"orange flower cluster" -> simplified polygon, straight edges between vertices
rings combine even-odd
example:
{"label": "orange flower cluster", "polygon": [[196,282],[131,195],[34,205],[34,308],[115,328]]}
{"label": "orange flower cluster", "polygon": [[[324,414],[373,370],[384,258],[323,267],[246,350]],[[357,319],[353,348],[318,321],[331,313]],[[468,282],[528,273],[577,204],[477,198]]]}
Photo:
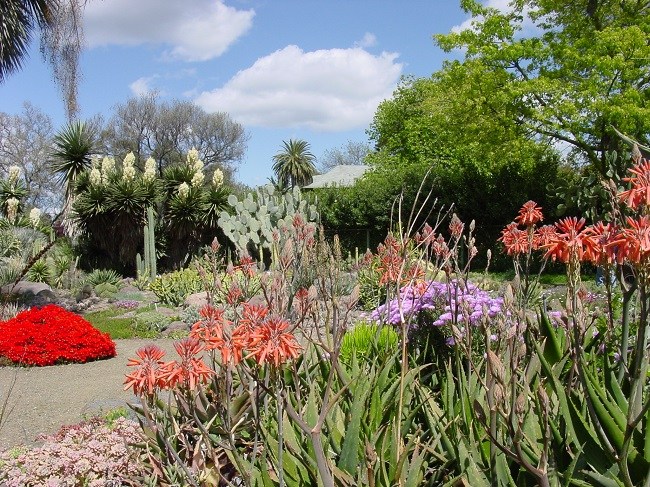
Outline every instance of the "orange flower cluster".
{"label": "orange flower cluster", "polygon": [[268,316],[270,310],[265,306],[246,303],[242,304],[241,315],[236,325],[226,318],[224,310],[207,304],[201,311],[201,320],[193,325],[189,338],[182,340],[174,345],[180,360],[168,362],[161,360],[166,353],[155,345],[149,345],[136,351],[138,358],[129,359],[128,366],[136,368],[125,377],[125,390],[132,388],[136,395],[152,395],[156,390],[183,387],[193,390],[199,385],[207,382],[216,372],[205,364],[201,351],[219,350],[222,365],[237,365],[245,357],[251,357],[260,365],[270,363],[277,367],[289,360],[298,357],[301,347],[289,329],[290,325],[288,321],[277,317]]}
{"label": "orange flower cluster", "polygon": [[[545,250],[545,257],[567,263],[573,258],[599,265],[609,265],[626,261],[634,265],[650,265],[650,216],[644,215],[635,218],[627,217],[625,228],[619,228],[612,224],[600,222],[586,227],[584,218],[569,217],[561,219],[553,226],[546,226],[536,229],[535,225],[544,218],[541,209],[534,201],[529,201],[521,208],[515,221],[504,228],[499,239],[503,244],[508,255],[517,255],[540,249]],[[618,194],[619,199],[634,210],[650,208],[650,162],[644,159],[629,170],[633,176],[623,179],[631,184],[631,188]],[[527,229],[520,229],[517,225],[525,225]]]}

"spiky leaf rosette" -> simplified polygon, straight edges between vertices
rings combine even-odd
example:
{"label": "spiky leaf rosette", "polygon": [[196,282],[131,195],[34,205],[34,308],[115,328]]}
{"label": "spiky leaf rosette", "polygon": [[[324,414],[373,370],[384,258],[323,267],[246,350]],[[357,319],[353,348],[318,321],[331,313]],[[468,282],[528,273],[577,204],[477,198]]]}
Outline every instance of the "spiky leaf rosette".
{"label": "spiky leaf rosette", "polygon": [[91,156],[94,150],[95,144],[95,135],[92,129],[80,122],[74,122],[65,126],[54,138],[54,149],[51,155],[52,159],[51,167],[53,172],[58,174],[59,181],[66,189],[66,197],[70,196],[75,182],[79,176],[91,167]]}
{"label": "spiky leaf rosette", "polygon": [[218,188],[212,187],[205,192],[205,199],[203,221],[204,225],[210,229],[214,229],[218,228],[218,222],[221,212],[229,208],[228,202],[229,190],[222,186]]}
{"label": "spiky leaf rosette", "polygon": [[177,165],[166,168],[163,172],[163,181],[165,192],[171,197],[177,190],[180,184],[185,183],[190,185],[195,173],[194,169],[191,166],[183,165]]}

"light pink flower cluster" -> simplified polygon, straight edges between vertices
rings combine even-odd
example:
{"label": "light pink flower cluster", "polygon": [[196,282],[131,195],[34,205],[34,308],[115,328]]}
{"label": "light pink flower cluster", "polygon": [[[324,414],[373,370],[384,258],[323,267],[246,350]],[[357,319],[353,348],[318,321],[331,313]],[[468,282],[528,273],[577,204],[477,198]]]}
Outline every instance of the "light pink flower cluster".
{"label": "light pink flower cluster", "polygon": [[128,445],[142,440],[139,426],[136,422],[119,417],[110,427],[99,417],[76,425],[64,427],[57,434],[41,438],[46,442],[42,446],[30,449],[22,447],[0,452],[0,485],[7,487],[20,487],[28,485],[58,486],[62,487],[82,485],[92,487],[111,485],[121,485],[121,479],[142,473],[142,467],[137,463],[134,451]]}

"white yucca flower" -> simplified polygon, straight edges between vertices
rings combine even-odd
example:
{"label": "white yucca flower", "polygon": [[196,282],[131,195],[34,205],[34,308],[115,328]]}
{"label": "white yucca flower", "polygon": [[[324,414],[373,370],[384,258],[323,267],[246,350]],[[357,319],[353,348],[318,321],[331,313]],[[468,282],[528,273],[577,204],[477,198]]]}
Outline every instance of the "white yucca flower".
{"label": "white yucca flower", "polygon": [[7,216],[10,221],[11,221],[15,220],[17,213],[19,204],[19,200],[15,197],[11,197],[6,200],[7,210]]}
{"label": "white yucca flower", "polygon": [[150,182],[154,180],[156,176],[156,161],[150,157],[145,162],[145,167],[143,175],[143,181]]}
{"label": "white yucca flower", "polygon": [[107,177],[114,171],[115,167],[115,160],[111,157],[106,156],[102,159],[101,168],[102,175],[105,179]]}
{"label": "white yucca flower", "polygon": [[125,166],[123,169],[122,179],[125,181],[133,181],[135,177],[136,172],[134,167],[132,166]]}
{"label": "white yucca flower", "polygon": [[20,177],[21,169],[19,166],[15,165],[11,165],[9,168],[8,175],[10,184],[11,183],[15,183],[18,179]]}
{"label": "white yucca flower", "polygon": [[33,208],[30,212],[29,215],[29,219],[32,225],[32,226],[36,228],[40,222],[41,214],[41,210],[37,208]]}
{"label": "white yucca flower", "polygon": [[123,161],[123,167],[131,167],[134,165],[135,159],[133,152],[129,152],[125,157]]}
{"label": "white yucca flower", "polygon": [[181,199],[186,199],[189,194],[190,188],[188,184],[184,182],[179,185],[178,190],[178,194]]}
{"label": "white yucca flower", "polygon": [[102,184],[102,175],[99,169],[95,167],[90,171],[89,179],[90,183],[90,184],[94,186],[98,186]]}
{"label": "white yucca flower", "polygon": [[218,188],[223,184],[224,180],[224,176],[223,172],[219,169],[217,167],[214,172],[212,180],[212,183],[215,188]]}
{"label": "white yucca flower", "polygon": [[150,169],[154,171],[155,172],[157,165],[157,164],[154,158],[153,157],[149,157],[145,162],[144,168],[145,166],[145,171]]}
{"label": "white yucca flower", "polygon": [[204,173],[201,171],[197,171],[194,175],[191,181],[191,185],[194,187],[199,187],[203,184],[204,178]]}
{"label": "white yucca flower", "polygon": [[203,161],[199,160],[197,160],[193,165],[192,167],[195,172],[198,172],[203,170],[204,165]]}
{"label": "white yucca flower", "polygon": [[187,164],[190,166],[194,166],[194,165],[198,160],[199,162],[199,151],[194,148],[193,148],[188,151],[187,158]]}

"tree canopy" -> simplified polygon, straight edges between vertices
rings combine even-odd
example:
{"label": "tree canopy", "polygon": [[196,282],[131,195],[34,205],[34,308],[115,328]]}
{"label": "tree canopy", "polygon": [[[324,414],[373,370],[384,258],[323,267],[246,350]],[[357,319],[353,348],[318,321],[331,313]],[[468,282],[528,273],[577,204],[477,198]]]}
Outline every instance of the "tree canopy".
{"label": "tree canopy", "polygon": [[[461,6],[474,17],[471,27],[458,32],[434,36],[438,45],[448,52],[460,49],[466,53],[464,61],[446,63],[444,72],[480,70],[501,81],[499,91],[476,101],[485,110],[493,110],[497,123],[516,124],[536,137],[547,137],[556,143],[570,147],[579,161],[586,162],[603,174],[606,170],[605,152],[622,148],[622,140],[614,133],[614,128],[646,144],[650,133],[650,75],[648,69],[650,58],[650,2],[633,0],[516,0],[504,11],[486,7],[476,0],[462,0]],[[499,106],[505,102],[508,110],[499,110]]]}

